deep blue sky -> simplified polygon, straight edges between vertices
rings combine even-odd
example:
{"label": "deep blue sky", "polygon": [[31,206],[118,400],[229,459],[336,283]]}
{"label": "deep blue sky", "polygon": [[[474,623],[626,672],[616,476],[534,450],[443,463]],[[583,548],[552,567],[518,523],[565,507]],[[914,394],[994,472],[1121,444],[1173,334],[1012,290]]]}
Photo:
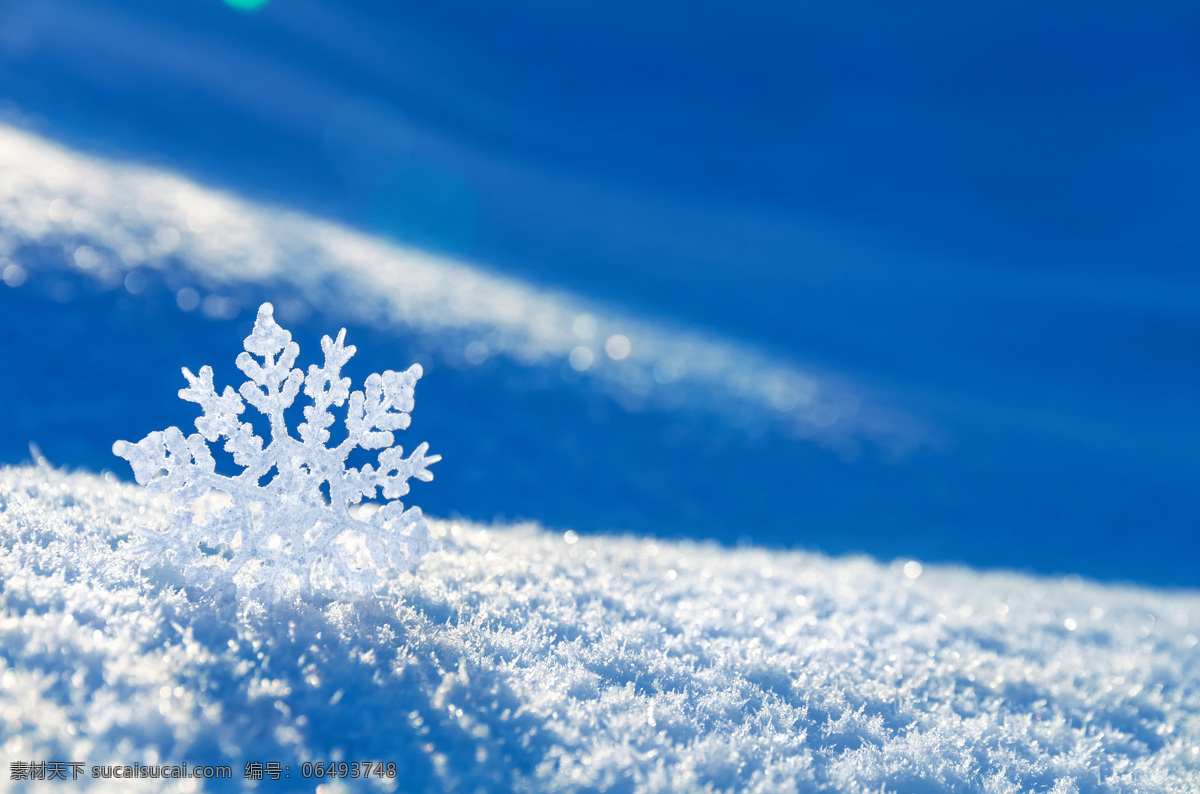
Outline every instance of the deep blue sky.
{"label": "deep blue sky", "polygon": [[[780,447],[755,476],[829,483],[797,497],[781,482],[740,483],[738,495],[759,522],[789,514],[826,528],[822,547],[900,553],[910,532],[912,553],[1058,570],[1071,568],[1072,551],[1099,539],[1107,550],[1083,572],[1119,577],[1129,544],[1144,549],[1127,574],[1146,581],[1200,584],[1200,450],[1200,145],[1200,11],[1194,4],[1060,3],[738,3],[344,3],[274,0],[255,13],[237,12],[217,0],[10,0],[0,8],[0,94],[15,119],[73,147],[163,165],[209,184],[334,218],[503,271],[750,342],[787,359],[840,371],[941,430],[946,443],[916,460],[874,468]],[[588,527],[600,497],[527,504],[497,488],[462,510],[487,519],[489,510],[589,528],[695,525],[697,534],[720,536],[736,501],[708,509],[699,495],[641,510],[632,503]],[[985,550],[1006,532],[1056,538],[1065,551],[996,556]],[[802,544],[805,530],[775,528],[763,539]],[[671,491],[670,460],[657,463]],[[552,486],[576,494],[575,480]]]}

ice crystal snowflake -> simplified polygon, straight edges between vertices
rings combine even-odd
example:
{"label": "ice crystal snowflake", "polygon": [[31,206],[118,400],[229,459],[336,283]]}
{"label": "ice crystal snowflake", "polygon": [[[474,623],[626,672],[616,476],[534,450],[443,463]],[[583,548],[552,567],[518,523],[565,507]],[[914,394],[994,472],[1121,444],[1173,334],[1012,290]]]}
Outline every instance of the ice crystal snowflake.
{"label": "ice crystal snowflake", "polygon": [[[140,529],[146,565],[165,557],[180,568],[188,582],[207,590],[230,591],[235,587],[274,598],[289,593],[369,594],[393,572],[401,572],[437,546],[418,507],[405,508],[398,499],[409,492],[408,479],[432,480],[427,467],[441,459],[439,455],[426,456],[428,445],[422,442],[406,459],[392,432],[409,427],[415,384],[423,372],[417,363],[405,371],[369,375],[362,391],[350,392],[351,381],[339,373],[357,349],[344,344],[345,328],[335,340],[323,337],[324,367],[310,366],[307,375],[293,366],[300,351],[289,332],[274,322],[272,304],[264,303],[236,364],[249,379],[236,393],[230,386],[217,394],[210,366],[202,367],[198,376],[183,367],[189,386],[179,391],[180,398],[200,404],[204,414],[195,420],[198,432],[186,437],[176,426],[151,433],[137,444],[116,441],[112,451],[130,462],[137,480],[153,494],[170,494],[173,507],[168,532]],[[242,471],[233,476],[219,475],[209,443],[220,439]],[[305,407],[297,438],[291,435],[284,416],[302,387],[312,404]],[[265,445],[249,423],[239,421],[247,402],[270,421],[270,441]],[[348,402],[345,440],[330,447],[331,408]],[[378,450],[377,467],[345,468],[353,449]],[[375,498],[381,489],[383,505],[361,503]]]}

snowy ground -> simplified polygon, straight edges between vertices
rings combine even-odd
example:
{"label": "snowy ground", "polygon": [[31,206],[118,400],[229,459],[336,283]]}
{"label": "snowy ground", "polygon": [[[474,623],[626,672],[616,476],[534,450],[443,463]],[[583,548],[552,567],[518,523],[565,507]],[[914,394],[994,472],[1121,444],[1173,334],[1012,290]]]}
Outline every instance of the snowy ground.
{"label": "snowy ground", "polygon": [[[237,788],[246,761],[282,761],[295,779],[304,760],[379,760],[398,764],[397,790],[565,790],[1124,791],[1200,791],[1200,596],[1061,580],[775,551],[548,532],[537,528],[436,524],[446,546],[397,583],[397,598],[361,603],[213,606],[165,586],[170,572],[141,573],[122,543],[137,526],[165,526],[163,506],[115,479],[29,466],[0,469],[0,741],[6,760],[232,764]],[[264,782],[261,790],[291,790],[294,784]]]}

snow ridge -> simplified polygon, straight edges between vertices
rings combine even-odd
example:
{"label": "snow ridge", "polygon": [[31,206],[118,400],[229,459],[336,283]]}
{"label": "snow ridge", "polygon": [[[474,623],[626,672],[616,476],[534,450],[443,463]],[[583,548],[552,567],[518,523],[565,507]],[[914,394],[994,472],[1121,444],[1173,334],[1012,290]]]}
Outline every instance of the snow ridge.
{"label": "snow ridge", "polygon": [[85,156],[11,126],[0,127],[0,278],[18,284],[37,257],[22,257],[24,248],[61,248],[68,263],[108,288],[140,284],[149,270],[167,273],[183,305],[215,319],[230,319],[243,309],[237,297],[249,285],[275,282],[293,287],[303,299],[278,306],[282,317],[303,316],[313,307],[353,315],[358,323],[412,327],[447,355],[474,364],[502,354],[524,365],[568,366],[594,379],[624,405],[690,406],[738,417],[749,413],[773,418],[788,435],[847,452],[865,440],[899,456],[929,442],[933,432],[915,419],[876,402],[840,378],[768,356],[750,346],[617,311],[576,295],[546,289],[457,261],[389,243],[321,219],[256,204],[196,184],[169,172]]}
{"label": "snow ridge", "polygon": [[1174,792],[1200,791],[1200,595],[1057,579],[766,550],[548,532],[535,527],[486,527],[431,521],[445,548],[396,581],[402,597],[341,603],[312,599],[286,604],[243,599],[220,606],[187,597],[166,567],[144,574],[129,547],[136,526],[167,527],[170,508],[138,488],[105,478],[32,467],[0,469],[0,747],[11,760],[75,758],[91,763],[232,763],[238,781],[245,761],[281,760],[295,771],[304,760],[396,761],[399,781],[359,782],[353,790],[606,790]]}

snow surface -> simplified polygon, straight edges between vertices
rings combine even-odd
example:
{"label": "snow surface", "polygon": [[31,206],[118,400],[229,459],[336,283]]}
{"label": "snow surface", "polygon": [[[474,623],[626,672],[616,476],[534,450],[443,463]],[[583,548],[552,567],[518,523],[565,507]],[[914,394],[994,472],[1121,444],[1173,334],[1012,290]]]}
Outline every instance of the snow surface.
{"label": "snow surface", "polygon": [[768,550],[548,532],[533,526],[492,527],[432,522],[445,547],[396,580],[393,599],[275,604],[189,600],[165,568],[142,572],[127,548],[137,526],[166,526],[167,506],[134,485],[40,466],[0,468],[0,745],[9,760],[82,760],[89,764],[178,761],[233,764],[238,786],[243,762],[280,760],[296,771],[303,760],[383,760],[399,765],[399,790],[756,790],[927,791],[1200,791],[1200,595],[940,567]]}

